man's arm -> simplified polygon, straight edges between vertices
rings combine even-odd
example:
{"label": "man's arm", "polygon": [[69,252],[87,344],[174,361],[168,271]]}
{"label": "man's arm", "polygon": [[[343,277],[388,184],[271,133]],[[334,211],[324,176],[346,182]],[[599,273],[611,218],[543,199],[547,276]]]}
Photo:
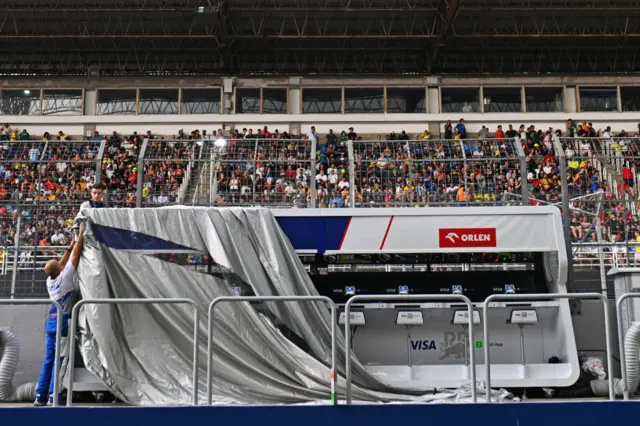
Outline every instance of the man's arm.
{"label": "man's arm", "polygon": [[70,259],[75,270],[77,269],[79,262],[81,252],[82,252],[84,236],[83,237],[85,227],[83,222],[81,225],[78,233],[78,237],[70,255]]}
{"label": "man's arm", "polygon": [[60,261],[60,265],[64,268],[66,265],[69,259],[75,245],[75,240],[70,243],[70,244],[66,250]]}

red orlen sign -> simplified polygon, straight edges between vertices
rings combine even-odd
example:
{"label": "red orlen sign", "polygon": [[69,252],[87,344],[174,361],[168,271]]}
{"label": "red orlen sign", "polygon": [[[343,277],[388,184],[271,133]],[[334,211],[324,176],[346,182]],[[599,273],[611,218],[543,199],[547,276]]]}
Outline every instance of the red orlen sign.
{"label": "red orlen sign", "polygon": [[439,246],[443,248],[485,247],[497,247],[496,228],[443,228],[439,230]]}

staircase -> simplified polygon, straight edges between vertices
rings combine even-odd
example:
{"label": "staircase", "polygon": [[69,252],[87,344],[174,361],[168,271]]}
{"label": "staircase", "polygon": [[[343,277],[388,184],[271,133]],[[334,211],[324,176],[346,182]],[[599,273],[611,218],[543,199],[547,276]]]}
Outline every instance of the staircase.
{"label": "staircase", "polygon": [[210,185],[210,161],[203,161],[198,163],[200,167],[195,170],[193,174],[187,190],[187,194],[184,201],[185,204],[198,205],[210,205],[210,194],[211,190]]}
{"label": "staircase", "polygon": [[598,143],[594,153],[598,160],[600,164],[600,180],[607,180],[610,184],[611,189],[615,192],[619,191],[618,190],[618,184],[623,183],[621,172],[616,165],[611,163],[607,155],[605,145],[604,147],[602,142]]}

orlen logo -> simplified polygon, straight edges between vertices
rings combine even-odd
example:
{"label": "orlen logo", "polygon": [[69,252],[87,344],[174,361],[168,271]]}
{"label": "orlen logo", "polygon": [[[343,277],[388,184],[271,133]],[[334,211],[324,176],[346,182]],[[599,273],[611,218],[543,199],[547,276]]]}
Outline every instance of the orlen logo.
{"label": "orlen logo", "polygon": [[443,228],[439,230],[439,244],[441,248],[479,247],[497,247],[496,228]]}

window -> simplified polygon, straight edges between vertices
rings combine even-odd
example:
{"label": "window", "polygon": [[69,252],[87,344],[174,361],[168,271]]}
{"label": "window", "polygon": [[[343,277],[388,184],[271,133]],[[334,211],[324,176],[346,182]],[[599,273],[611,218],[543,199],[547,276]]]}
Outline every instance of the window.
{"label": "window", "polygon": [[622,111],[629,111],[633,112],[636,111],[640,111],[640,87],[621,87],[620,89],[621,93]]}
{"label": "window", "polygon": [[384,88],[344,88],[344,113],[384,113]]}
{"label": "window", "polygon": [[391,88],[387,88],[387,113],[426,113],[426,88],[399,88],[393,87]]}
{"label": "window", "polygon": [[73,89],[71,90],[44,90],[43,92],[42,115],[83,115],[83,93],[82,89]]}
{"label": "window", "polygon": [[498,112],[522,112],[522,104],[521,87],[506,87],[502,88],[486,87],[483,90],[484,113]]}
{"label": "window", "polygon": [[136,115],[136,89],[99,89],[97,92],[97,96],[96,115]]}
{"label": "window", "polygon": [[589,87],[587,88],[579,87],[580,111],[583,112],[598,111],[596,112],[618,111],[617,88],[615,87]]}
{"label": "window", "polygon": [[220,88],[211,88],[201,89],[182,89],[181,100],[181,114],[220,114],[221,110],[221,92]]}
{"label": "window", "polygon": [[20,89],[18,90],[0,90],[0,115],[39,115],[41,110],[40,95],[40,89]]}
{"label": "window", "polygon": [[288,111],[288,89],[284,88],[264,88],[262,91],[262,113],[267,114],[286,114]]}
{"label": "window", "polygon": [[526,108],[527,112],[564,112],[564,91],[562,87],[530,87],[525,88]]}
{"label": "window", "polygon": [[178,114],[178,108],[179,90],[177,89],[139,89],[138,114]]}
{"label": "window", "polygon": [[479,88],[441,88],[442,113],[454,112],[469,113],[480,112],[480,92]]}
{"label": "window", "polygon": [[302,113],[306,114],[311,113],[342,113],[342,89],[338,88],[325,88],[311,89],[303,88],[302,93]]}
{"label": "window", "polygon": [[260,88],[236,88],[235,111],[236,114],[260,114]]}

